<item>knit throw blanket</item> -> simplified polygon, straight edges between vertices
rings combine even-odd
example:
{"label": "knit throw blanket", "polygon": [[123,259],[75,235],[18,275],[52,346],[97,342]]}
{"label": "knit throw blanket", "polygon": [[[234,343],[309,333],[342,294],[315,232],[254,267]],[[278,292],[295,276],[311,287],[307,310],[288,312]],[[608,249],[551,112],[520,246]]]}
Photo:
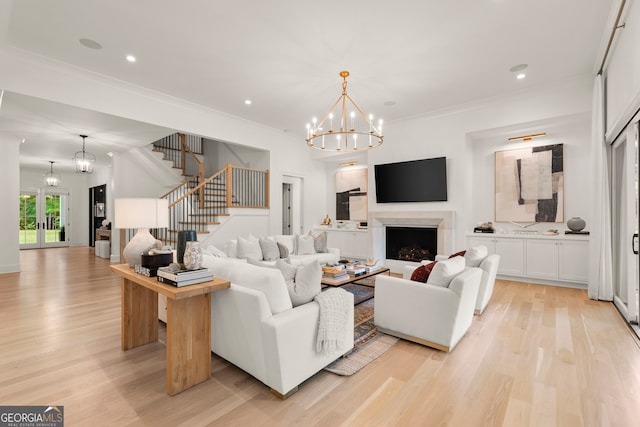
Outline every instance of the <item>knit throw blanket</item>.
{"label": "knit throw blanket", "polygon": [[313,299],[319,304],[320,310],[316,349],[317,352],[324,354],[334,353],[340,350],[344,347],[345,327],[348,322],[348,318],[349,307],[352,303],[348,292],[339,288],[333,288],[320,293]]}

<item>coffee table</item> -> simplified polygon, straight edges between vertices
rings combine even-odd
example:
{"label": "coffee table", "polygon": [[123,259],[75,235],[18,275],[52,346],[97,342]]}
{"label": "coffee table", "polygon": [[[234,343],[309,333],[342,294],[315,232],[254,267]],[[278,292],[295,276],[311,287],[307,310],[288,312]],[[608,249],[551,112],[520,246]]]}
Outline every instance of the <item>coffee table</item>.
{"label": "coffee table", "polygon": [[321,282],[322,285],[338,287],[348,284],[354,283],[360,280],[381,274],[385,273],[390,276],[390,269],[386,267],[381,267],[376,270],[357,276],[350,276],[342,279],[336,280],[330,278],[322,277]]}

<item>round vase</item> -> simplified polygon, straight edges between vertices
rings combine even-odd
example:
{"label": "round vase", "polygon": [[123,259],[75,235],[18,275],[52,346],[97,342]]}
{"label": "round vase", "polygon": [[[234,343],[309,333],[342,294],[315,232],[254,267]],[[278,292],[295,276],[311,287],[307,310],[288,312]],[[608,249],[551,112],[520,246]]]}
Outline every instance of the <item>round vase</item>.
{"label": "round vase", "polygon": [[202,257],[202,251],[197,241],[187,241],[183,259],[184,264],[186,269],[191,270],[197,269],[201,267],[203,258]]}
{"label": "round vase", "polygon": [[581,231],[585,228],[586,224],[586,223],[582,218],[578,217],[573,217],[567,221],[567,227],[572,231],[577,232]]}

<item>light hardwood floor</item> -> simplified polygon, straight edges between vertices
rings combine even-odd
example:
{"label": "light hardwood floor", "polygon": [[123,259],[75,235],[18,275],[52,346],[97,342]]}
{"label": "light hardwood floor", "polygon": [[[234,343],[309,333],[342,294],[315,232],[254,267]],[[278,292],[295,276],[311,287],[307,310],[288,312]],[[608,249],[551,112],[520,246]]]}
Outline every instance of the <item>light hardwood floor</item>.
{"label": "light hardwood floor", "polygon": [[212,379],[171,398],[165,393],[165,348],[161,342],[124,352],[120,349],[120,289],[118,277],[108,270],[108,261],[94,256],[91,247],[21,251],[22,273],[0,275],[0,405],[64,405],[66,426],[287,426],[291,425],[312,426],[366,425],[383,426],[447,425],[454,426],[640,426],[640,348],[612,304],[588,300],[585,291],[505,281],[498,282],[491,302],[482,317],[476,317],[468,335],[448,354],[402,340],[381,357],[352,377],[341,377],[322,371],[301,385],[300,390],[284,402],[271,394],[265,385],[216,356],[212,356]]}

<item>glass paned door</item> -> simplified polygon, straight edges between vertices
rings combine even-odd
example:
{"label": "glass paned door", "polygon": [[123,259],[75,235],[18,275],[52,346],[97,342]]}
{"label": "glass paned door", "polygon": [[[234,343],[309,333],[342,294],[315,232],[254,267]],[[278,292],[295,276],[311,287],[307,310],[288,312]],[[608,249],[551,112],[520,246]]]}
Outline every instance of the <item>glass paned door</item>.
{"label": "glass paned door", "polygon": [[68,205],[69,195],[60,189],[46,188],[39,188],[35,189],[22,189],[20,196],[20,221],[19,240],[21,249],[69,246],[68,237],[66,232],[68,224]]}

